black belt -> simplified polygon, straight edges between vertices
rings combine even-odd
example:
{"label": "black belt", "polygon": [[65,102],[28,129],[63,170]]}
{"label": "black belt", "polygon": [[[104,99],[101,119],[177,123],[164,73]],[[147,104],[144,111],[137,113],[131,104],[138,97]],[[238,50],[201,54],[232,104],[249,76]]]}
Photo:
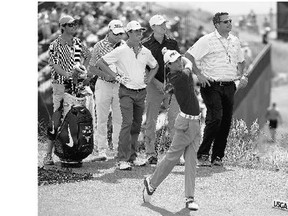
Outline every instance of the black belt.
{"label": "black belt", "polygon": [[126,89],[131,91],[138,92],[145,90],[147,88],[137,89],[132,89],[128,88],[122,84],[120,84],[120,87],[122,87]]}
{"label": "black belt", "polygon": [[228,86],[234,84],[234,81],[215,81],[213,82],[209,82],[212,84],[220,86]]}

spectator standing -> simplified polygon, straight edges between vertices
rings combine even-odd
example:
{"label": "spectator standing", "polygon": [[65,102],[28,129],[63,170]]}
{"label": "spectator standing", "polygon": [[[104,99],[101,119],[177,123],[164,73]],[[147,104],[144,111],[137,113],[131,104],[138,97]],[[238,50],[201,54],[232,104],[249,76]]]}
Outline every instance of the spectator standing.
{"label": "spectator standing", "polygon": [[167,76],[174,88],[174,93],[178,102],[180,107],[180,111],[177,116],[175,123],[175,128],[176,128],[172,143],[169,149],[164,157],[161,161],[152,175],[144,179],[143,198],[144,202],[150,202],[151,197],[155,190],[168,175],[179,160],[180,156],[184,153],[185,163],[185,186],[186,208],[193,210],[198,210],[198,206],[194,199],[196,171],[197,155],[197,150],[199,146],[201,137],[200,126],[200,112],[199,103],[195,94],[194,88],[194,84],[191,71],[187,73],[184,69],[183,71],[184,65],[183,58],[176,50],[168,50],[164,48],[164,60],[166,67],[170,70]]}
{"label": "spectator standing", "polygon": [[276,107],[276,103],[274,103],[273,102],[272,107],[268,108],[265,116],[267,120],[269,123],[269,129],[271,136],[272,142],[275,142],[276,140],[275,138],[276,134],[276,130],[278,126],[278,123],[282,124],[282,118],[279,111],[278,111]]}
{"label": "spectator standing", "polygon": [[[51,67],[52,88],[53,92],[52,99],[53,97],[53,108],[54,112],[59,108],[64,96],[65,90],[64,82],[71,78],[73,73],[75,69],[76,64],[80,64],[82,59],[80,58],[84,58],[84,66],[87,65],[90,58],[90,53],[88,49],[82,43],[79,39],[73,36],[75,34],[77,27],[76,20],[71,16],[67,15],[63,16],[59,19],[59,26],[61,31],[61,35],[49,45],[49,63]],[[46,154],[43,161],[44,165],[53,165],[54,163],[52,158],[53,142],[54,141],[48,140]],[[65,113],[65,106],[64,109],[64,115],[67,111]]]}
{"label": "spectator standing", "polygon": [[[96,117],[97,116],[96,142],[98,146],[99,156],[99,160],[106,160],[107,158],[108,143],[107,138],[107,124],[110,108],[112,112],[112,118],[113,132],[112,137],[113,147],[114,151],[118,149],[119,134],[121,127],[122,118],[120,108],[118,92],[119,92],[119,83],[111,76],[95,67],[96,63],[101,57],[110,52],[117,46],[121,43],[121,39],[123,34],[125,33],[122,22],[119,20],[112,20],[108,25],[108,32],[105,38],[95,44],[89,64],[89,70],[90,74],[97,75],[98,77],[95,87]],[[117,72],[115,64],[108,65],[115,74]]]}
{"label": "spectator standing", "polygon": [[[175,50],[179,53],[179,49],[177,41],[166,34],[167,30],[166,24],[167,20],[161,15],[153,15],[149,21],[150,26],[153,32],[149,37],[143,40],[142,44],[149,49],[156,60],[159,66],[157,73],[151,83],[149,83],[147,87],[146,110],[145,140],[146,153],[149,164],[157,164],[157,154],[155,149],[156,133],[156,123],[160,108],[162,103],[164,103],[167,109],[169,105],[168,114],[168,129],[172,138],[175,132],[174,125],[175,119],[179,111],[179,106],[174,95],[170,92],[166,92],[164,91],[166,80],[165,81],[166,73],[164,67],[163,55],[161,51],[165,46],[170,50]],[[185,70],[192,70],[192,65],[190,61],[185,64]]]}
{"label": "spectator standing", "polygon": [[[137,144],[142,122],[142,116],[145,108],[146,88],[147,85],[155,75],[158,68],[157,62],[149,50],[145,47],[141,45],[142,34],[145,28],[141,27],[140,23],[136,21],[131,21],[126,25],[126,30],[128,37],[126,43],[118,47],[101,58],[96,64],[102,70],[107,72],[115,77],[116,75],[107,65],[114,63],[117,69],[118,74],[116,78],[120,81],[119,95],[121,112],[122,114],[122,123],[119,137],[118,154],[118,168],[121,170],[131,170],[131,165],[141,166],[146,164],[146,160],[141,160],[137,155]],[[151,71],[146,73],[146,66],[150,67]]]}
{"label": "spectator standing", "polygon": [[207,110],[205,122],[206,123],[202,142],[197,153],[199,166],[211,166],[209,159],[209,154],[212,143],[213,142],[211,161],[213,165],[221,166],[223,165],[222,160],[225,150],[233,113],[234,96],[236,89],[235,81],[240,79],[238,88],[246,87],[248,80],[247,76],[242,73],[245,65],[244,57],[241,48],[239,39],[230,33],[232,26],[232,21],[227,12],[222,12],[220,13],[216,13],[213,18],[213,23],[216,29],[215,31],[200,38],[193,46],[188,49],[185,56],[192,61],[195,72],[201,85],[200,89],[201,95],[206,106]]}

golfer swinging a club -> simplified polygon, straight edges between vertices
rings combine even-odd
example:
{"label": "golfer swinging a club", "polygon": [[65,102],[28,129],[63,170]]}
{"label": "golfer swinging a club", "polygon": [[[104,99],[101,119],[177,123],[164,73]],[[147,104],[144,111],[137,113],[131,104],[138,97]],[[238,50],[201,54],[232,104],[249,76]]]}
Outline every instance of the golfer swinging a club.
{"label": "golfer swinging a club", "polygon": [[155,190],[168,175],[176,164],[183,153],[184,153],[185,165],[185,196],[186,208],[193,210],[198,210],[198,204],[195,203],[194,198],[197,156],[196,155],[200,142],[200,110],[198,101],[194,91],[194,85],[192,75],[192,70],[187,73],[187,70],[183,71],[183,58],[176,50],[168,50],[165,46],[162,50],[164,57],[165,66],[168,71],[167,77],[169,81],[173,86],[175,95],[180,107],[180,111],[175,121],[175,133],[170,147],[163,159],[157,166],[153,174],[144,179],[143,200],[145,202],[150,202],[151,197]]}

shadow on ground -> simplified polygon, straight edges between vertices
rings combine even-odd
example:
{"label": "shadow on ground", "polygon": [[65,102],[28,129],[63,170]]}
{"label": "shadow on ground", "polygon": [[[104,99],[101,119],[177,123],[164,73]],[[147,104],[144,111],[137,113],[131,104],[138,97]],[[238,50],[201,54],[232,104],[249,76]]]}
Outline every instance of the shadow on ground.
{"label": "shadow on ground", "polygon": [[[227,172],[233,171],[232,169],[228,169],[225,167],[220,167],[215,166],[211,167],[197,167],[196,177],[209,177],[213,175],[213,174]],[[184,167],[183,170],[179,171],[177,170],[173,170],[172,173],[178,175],[184,175]]]}
{"label": "shadow on ground", "polygon": [[190,210],[189,210],[185,208],[184,208],[179,211],[174,213],[169,211],[164,208],[163,208],[156,206],[153,205],[149,203],[144,203],[140,206],[146,207],[154,211],[155,212],[157,212],[163,216],[189,216],[193,214],[190,214]]}

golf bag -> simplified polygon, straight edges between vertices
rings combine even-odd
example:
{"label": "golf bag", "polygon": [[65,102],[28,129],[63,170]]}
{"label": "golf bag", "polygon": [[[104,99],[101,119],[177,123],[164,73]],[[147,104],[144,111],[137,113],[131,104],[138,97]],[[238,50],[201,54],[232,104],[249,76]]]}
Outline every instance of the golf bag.
{"label": "golf bag", "polygon": [[[54,144],[55,148],[54,153],[59,157],[62,162],[80,162],[90,154],[92,153],[93,149],[93,122],[91,114],[89,110],[85,106],[85,98],[77,98],[69,94],[65,93],[64,101],[58,110],[53,113],[51,125],[48,128],[48,135],[51,140],[54,140]],[[69,111],[68,112],[65,110],[68,106]],[[66,106],[63,110],[63,103]]]}

